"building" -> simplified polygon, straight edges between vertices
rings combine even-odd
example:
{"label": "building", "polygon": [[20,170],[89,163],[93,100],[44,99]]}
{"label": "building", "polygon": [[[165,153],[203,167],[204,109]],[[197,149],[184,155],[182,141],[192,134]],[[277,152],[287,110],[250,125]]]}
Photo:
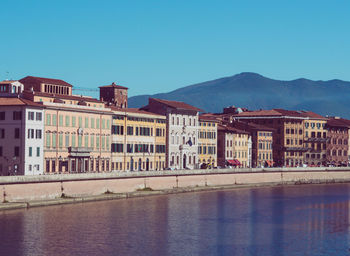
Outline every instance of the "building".
{"label": "building", "polygon": [[128,91],[127,93],[128,88],[118,85],[113,82],[111,85],[108,85],[99,87],[100,91],[100,100],[111,105],[121,108],[127,108],[128,106]]}
{"label": "building", "polygon": [[[25,99],[23,99],[16,97],[0,97],[0,176],[18,175],[36,175],[43,174],[43,135],[44,127],[43,123],[44,117],[44,113],[43,106]],[[18,93],[18,91],[13,90],[14,95]]]}
{"label": "building", "polygon": [[252,123],[248,123],[237,121],[233,121],[230,125],[239,129],[249,132],[252,141],[251,168],[262,167],[271,167],[274,165],[273,156],[272,143],[273,145],[273,135],[274,129],[265,126]]}
{"label": "building", "polygon": [[149,98],[149,104],[141,109],[144,110],[166,116],[166,131],[167,129],[166,138],[166,167],[175,169],[198,168],[198,136],[199,126],[198,115],[202,110],[192,106],[183,102],[173,101],[151,98]]}
{"label": "building", "polygon": [[307,112],[303,111],[302,114],[309,119],[304,120],[304,146],[309,150],[304,153],[304,164],[310,166],[327,166],[327,140],[328,142],[326,124],[328,119],[324,117],[312,112]]}
{"label": "building", "polygon": [[348,166],[349,162],[349,156],[348,158],[349,150],[349,140],[350,124],[350,120],[334,117],[329,119],[326,124],[328,144],[327,142],[327,154],[326,152],[327,165],[338,166]]}
{"label": "building", "polygon": [[16,80],[6,80],[0,82],[0,96],[3,97],[9,96],[12,97],[15,95],[20,95],[24,89],[23,84]]}
{"label": "building", "polygon": [[56,79],[27,76],[19,81],[24,84],[23,98],[27,99],[33,102],[40,103],[44,108],[44,169],[45,173],[87,172],[111,171],[111,151],[110,146],[112,114],[111,109],[106,108],[104,102],[88,97],[72,95],[72,85],[62,80]]}
{"label": "building", "polygon": [[166,128],[166,120],[165,116],[152,113],[136,109],[130,109],[112,108],[113,112],[112,135],[112,143],[111,147],[112,151],[112,170],[121,171],[132,171],[136,170],[140,171],[157,170],[165,170]]}
{"label": "building", "polygon": [[251,167],[249,155],[250,149],[251,151],[249,140],[251,140],[249,132],[244,131],[236,128],[218,124],[218,129],[218,166],[233,166],[239,168],[247,168]]}
{"label": "building", "polygon": [[272,146],[273,152],[273,160],[277,166],[301,166],[304,161],[304,153],[308,151],[308,148],[304,144],[304,120],[310,119],[300,111],[294,111],[279,109],[273,109],[271,110],[248,111],[233,115],[235,119],[240,121],[258,124],[274,129],[276,132],[273,133],[273,142]]}
{"label": "building", "polygon": [[201,167],[211,167],[209,168],[217,167],[217,130],[218,122],[215,118],[209,117],[205,115],[199,115],[199,122],[198,145],[198,162]]}

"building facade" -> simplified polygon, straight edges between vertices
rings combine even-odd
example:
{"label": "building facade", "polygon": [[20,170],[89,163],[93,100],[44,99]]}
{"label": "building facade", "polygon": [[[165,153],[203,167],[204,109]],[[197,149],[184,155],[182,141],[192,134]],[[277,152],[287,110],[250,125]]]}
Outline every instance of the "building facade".
{"label": "building facade", "polygon": [[200,115],[199,117],[199,121],[198,144],[198,162],[201,168],[207,167],[212,168],[217,167],[217,129],[218,121],[212,118],[205,117]]}
{"label": "building facade", "polygon": [[306,148],[307,146],[308,151],[304,153],[304,164],[308,166],[327,166],[327,142],[328,140],[327,135],[327,131],[326,127],[327,119],[323,117],[318,115],[314,115],[314,113],[310,112],[305,112],[305,116],[310,118],[304,121],[304,143]]}
{"label": "building facade", "polygon": [[43,124],[44,116],[43,106],[34,103],[27,100],[14,97],[9,97],[5,98],[0,98],[0,176],[19,175],[36,175],[43,174],[43,134],[44,126]]}
{"label": "building facade", "polygon": [[111,85],[108,85],[99,87],[100,91],[100,100],[110,105],[120,108],[127,108],[128,106],[128,91],[127,93],[128,88],[123,86],[118,85],[113,82]]}
{"label": "building facade", "polygon": [[251,148],[248,147],[252,144],[248,142],[252,139],[251,138],[248,132],[231,127],[223,125],[218,125],[218,165],[222,167],[229,166],[233,166],[237,168],[250,168],[251,164],[249,155],[250,155]]}
{"label": "building facade", "polygon": [[166,116],[166,127],[167,131],[166,136],[166,167],[173,169],[191,169],[198,168],[198,139],[199,123],[198,118],[199,114],[202,110],[182,102],[149,98],[149,104],[141,109],[151,112]]}
{"label": "building facade", "polygon": [[136,109],[119,109],[115,108],[113,111],[112,138],[112,170],[121,171],[134,171],[165,170],[166,129],[166,120],[165,116],[152,113]]}
{"label": "building facade", "polygon": [[349,142],[350,120],[339,118],[330,118],[327,122],[326,126],[327,132],[327,139],[328,139],[326,155],[327,165],[334,166],[349,166],[349,156],[348,158],[349,150]]}

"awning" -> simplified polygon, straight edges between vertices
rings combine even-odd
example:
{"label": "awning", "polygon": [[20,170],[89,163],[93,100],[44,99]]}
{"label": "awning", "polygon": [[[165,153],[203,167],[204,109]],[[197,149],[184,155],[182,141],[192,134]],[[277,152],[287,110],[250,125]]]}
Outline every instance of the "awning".
{"label": "awning", "polygon": [[235,160],[227,160],[228,163],[232,165],[236,165],[236,164]]}
{"label": "awning", "polygon": [[236,165],[241,165],[240,161],[236,159],[234,160],[236,163]]}

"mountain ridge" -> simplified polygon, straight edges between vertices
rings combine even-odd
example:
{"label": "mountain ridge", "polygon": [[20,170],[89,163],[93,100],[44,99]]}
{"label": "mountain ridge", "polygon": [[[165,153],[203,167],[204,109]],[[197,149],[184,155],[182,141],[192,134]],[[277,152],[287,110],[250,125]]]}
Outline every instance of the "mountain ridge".
{"label": "mountain ridge", "polygon": [[328,81],[320,80],[316,81],[304,78],[300,78],[292,80],[278,80],[269,78],[253,72],[242,72],[242,73],[182,87],[166,93],[149,94],[134,96],[129,98],[129,107],[142,107],[148,103],[148,97],[160,98],[170,100],[182,101],[200,108],[208,112],[221,112],[224,107],[234,105],[238,107],[244,107],[252,110],[259,109],[263,109],[282,108],[294,110],[306,109],[322,115],[341,116],[346,118],[350,118],[350,113],[345,109],[350,108],[350,82],[338,79],[326,80]]}

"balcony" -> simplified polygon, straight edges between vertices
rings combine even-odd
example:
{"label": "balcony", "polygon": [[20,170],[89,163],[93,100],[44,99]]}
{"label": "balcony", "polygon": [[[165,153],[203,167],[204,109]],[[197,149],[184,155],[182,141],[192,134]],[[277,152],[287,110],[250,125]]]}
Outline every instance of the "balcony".
{"label": "balcony", "polygon": [[90,157],[90,154],[92,150],[92,148],[78,147],[70,147],[69,146],[68,151],[70,155],[68,156],[73,157]]}

